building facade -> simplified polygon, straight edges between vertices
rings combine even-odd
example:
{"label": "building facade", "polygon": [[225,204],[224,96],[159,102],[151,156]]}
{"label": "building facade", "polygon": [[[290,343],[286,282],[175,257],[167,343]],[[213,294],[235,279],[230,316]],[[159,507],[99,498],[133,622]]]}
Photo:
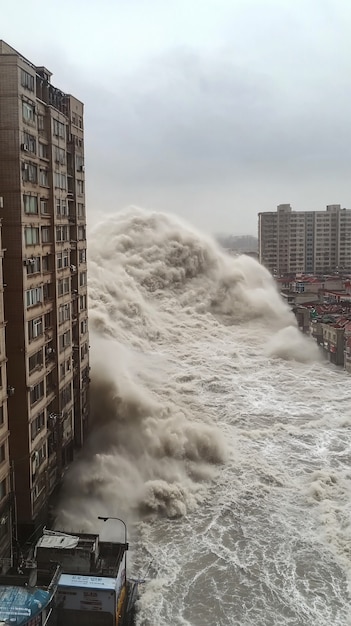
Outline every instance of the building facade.
{"label": "building facade", "polygon": [[320,274],[338,271],[351,271],[351,210],[342,209],[340,205],[328,205],[325,211],[293,211],[289,204],[279,205],[276,212],[259,212],[258,225],[259,253],[259,261],[268,268],[272,274],[279,275],[302,273]]}
{"label": "building facade", "polygon": [[7,325],[8,383],[14,390],[8,401],[10,455],[13,466],[17,517],[20,527],[29,531],[46,519],[48,498],[60,481],[65,468],[73,458],[73,449],[82,445],[88,417],[88,390],[89,382],[84,150],[83,103],[52,85],[50,72],[44,67],[37,67],[4,42],[0,40],[0,194],[3,198],[3,242],[6,253],[4,257],[4,300]]}

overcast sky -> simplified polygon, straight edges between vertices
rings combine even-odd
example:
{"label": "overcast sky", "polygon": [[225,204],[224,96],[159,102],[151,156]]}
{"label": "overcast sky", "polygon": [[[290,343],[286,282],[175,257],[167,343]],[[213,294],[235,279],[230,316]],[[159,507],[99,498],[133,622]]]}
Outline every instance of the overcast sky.
{"label": "overcast sky", "polygon": [[117,211],[130,204],[177,213],[206,231],[256,235],[258,210],[275,210],[276,204],[290,202],[295,209],[323,209],[326,204],[339,203],[351,209],[351,4],[350,0],[59,0],[14,0],[1,7],[1,37],[37,65],[46,65],[53,73],[52,83],[85,102],[87,203],[90,219],[103,212]]}

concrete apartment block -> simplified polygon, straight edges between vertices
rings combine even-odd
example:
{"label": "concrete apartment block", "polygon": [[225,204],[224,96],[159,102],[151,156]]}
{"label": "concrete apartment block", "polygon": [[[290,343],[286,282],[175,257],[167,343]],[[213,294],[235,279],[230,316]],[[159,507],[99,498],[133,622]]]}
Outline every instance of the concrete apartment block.
{"label": "concrete apartment block", "polygon": [[28,534],[47,520],[48,499],[60,482],[65,469],[73,458],[74,448],[82,446],[87,427],[89,378],[86,242],[84,147],[84,110],[81,102],[52,85],[50,72],[44,67],[37,67],[4,42],[0,40],[0,196],[4,197],[0,215],[3,219],[4,269],[4,301],[7,324],[6,345],[8,357],[8,383],[15,389],[8,401],[10,455],[13,467],[16,513],[20,530]]}

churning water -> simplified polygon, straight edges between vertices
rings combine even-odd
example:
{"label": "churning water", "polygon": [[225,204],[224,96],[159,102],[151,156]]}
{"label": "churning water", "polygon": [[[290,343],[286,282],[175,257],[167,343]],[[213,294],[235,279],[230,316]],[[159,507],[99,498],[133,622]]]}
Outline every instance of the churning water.
{"label": "churning water", "polygon": [[[299,334],[293,316],[281,300],[269,274],[249,257],[231,258],[219,250],[215,243],[171,216],[132,209],[110,218],[96,227],[90,241],[90,314],[92,357],[92,400],[95,429],[84,455],[69,474],[57,525],[68,530],[97,530],[97,515],[114,515],[128,519],[133,548],[131,568],[136,575],[153,561],[139,606],[138,623],[145,626],[227,626],[344,626],[351,623],[349,604],[351,544],[350,443],[351,407],[348,376],[323,361],[314,342]],[[117,522],[112,532],[121,532]]]}

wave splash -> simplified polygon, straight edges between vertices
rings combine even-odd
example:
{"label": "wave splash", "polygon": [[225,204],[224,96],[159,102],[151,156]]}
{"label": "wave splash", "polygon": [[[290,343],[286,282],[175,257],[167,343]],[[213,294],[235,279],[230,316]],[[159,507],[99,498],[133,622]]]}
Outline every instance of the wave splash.
{"label": "wave splash", "polygon": [[136,209],[129,209],[105,220],[96,226],[90,237],[89,280],[91,355],[91,396],[93,432],[84,452],[68,473],[56,522],[57,526],[69,530],[91,530],[95,528],[97,515],[122,515],[128,519],[159,514],[178,518],[193,509],[206,498],[206,486],[214,477],[231,452],[227,447],[214,406],[206,406],[201,394],[201,367],[213,342],[227,341],[228,326],[245,327],[245,333],[255,335],[255,342],[267,357],[306,361],[318,358],[317,346],[301,337],[294,316],[280,297],[270,274],[250,257],[229,257],[211,239],[199,233],[173,216]]}

